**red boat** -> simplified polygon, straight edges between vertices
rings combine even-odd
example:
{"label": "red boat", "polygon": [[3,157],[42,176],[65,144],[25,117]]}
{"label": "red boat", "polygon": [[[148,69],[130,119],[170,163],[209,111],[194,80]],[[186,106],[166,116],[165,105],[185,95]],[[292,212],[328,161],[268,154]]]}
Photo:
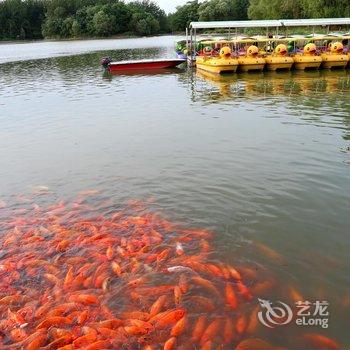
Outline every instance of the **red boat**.
{"label": "red boat", "polygon": [[177,66],[187,61],[184,59],[156,59],[142,60],[126,61],[114,62],[109,59],[111,58],[104,58],[100,61],[102,65],[111,72],[123,71],[138,70],[154,70],[159,69],[172,68]]}

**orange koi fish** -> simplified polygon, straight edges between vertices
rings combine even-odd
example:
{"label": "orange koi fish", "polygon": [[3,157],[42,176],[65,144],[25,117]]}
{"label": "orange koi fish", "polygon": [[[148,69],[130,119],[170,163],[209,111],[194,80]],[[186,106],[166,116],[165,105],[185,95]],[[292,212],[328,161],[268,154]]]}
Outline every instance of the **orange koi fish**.
{"label": "orange koi fish", "polygon": [[286,350],[279,347],[276,347],[265,341],[261,339],[257,338],[252,338],[244,340],[243,341],[239,343],[235,349],[236,350]]}
{"label": "orange koi fish", "polygon": [[122,275],[122,270],[120,266],[117,262],[116,263],[115,261],[111,263],[111,267],[114,273],[119,277]]}
{"label": "orange koi fish", "polygon": [[215,310],[215,306],[213,302],[213,301],[208,298],[200,296],[191,296],[187,298],[196,305],[205,310],[209,312]]}
{"label": "orange koi fish", "polygon": [[330,338],[320,334],[314,333],[308,333],[303,336],[304,340],[308,343],[315,347],[315,349],[321,349],[321,348],[326,350],[340,350],[341,348],[339,344],[334,340]]}
{"label": "orange koi fish", "polygon": [[191,280],[196,284],[203,287],[214,295],[219,298],[221,298],[221,295],[217,289],[212,282],[206,279],[199,276],[193,276]]}
{"label": "orange koi fish", "polygon": [[84,324],[87,320],[89,317],[89,311],[87,310],[85,310],[79,314],[76,320],[77,324],[80,325]]}
{"label": "orange koi fish", "polygon": [[264,255],[268,258],[275,262],[276,262],[282,265],[285,264],[285,261],[281,254],[280,254],[273,249],[261,243],[259,243],[255,242],[255,245],[258,250]]}
{"label": "orange koi fish", "polygon": [[212,350],[213,346],[213,344],[211,340],[206,341],[201,347],[201,350]]}
{"label": "orange koi fish", "polygon": [[240,315],[237,320],[235,328],[237,333],[240,335],[244,334],[247,328],[248,324],[248,322],[246,316],[242,315]]}
{"label": "orange koi fish", "polygon": [[106,251],[106,256],[108,260],[112,260],[114,255],[114,251],[112,247],[110,246],[109,246]]}
{"label": "orange koi fish", "polygon": [[73,343],[74,347],[78,348],[86,346],[95,342],[97,338],[97,335],[95,334],[90,334],[92,333],[85,335],[79,337],[73,341]]}
{"label": "orange koi fish", "polygon": [[182,296],[182,294],[181,290],[179,286],[175,286],[174,289],[174,297],[175,305],[178,306],[181,304]]}
{"label": "orange koi fish", "polygon": [[150,313],[149,314],[150,318],[154,317],[155,315],[159,314],[165,304],[167,299],[166,295],[162,295],[154,302],[150,309]]}
{"label": "orange koi fish", "polygon": [[210,251],[211,249],[210,245],[208,241],[204,239],[201,239],[199,243],[199,245],[201,249],[201,251],[206,253]]}
{"label": "orange koi fish", "polygon": [[64,346],[57,349],[58,350],[74,350],[74,346],[73,344],[69,344],[69,345]]}
{"label": "orange koi fish", "polygon": [[45,276],[44,277],[49,281],[54,284],[59,286],[61,283],[61,281],[54,275],[47,273],[43,275]]}
{"label": "orange koi fish", "polygon": [[228,269],[230,273],[232,278],[237,281],[241,281],[242,279],[241,275],[236,269],[229,265],[227,265],[227,269]]}
{"label": "orange koi fish", "polygon": [[170,310],[161,314],[159,314],[152,318],[150,321],[155,327],[157,329],[161,329],[171,325],[175,323],[181,319],[185,315],[186,311],[183,309],[173,309],[175,310]]}
{"label": "orange koi fish", "polygon": [[209,270],[215,277],[219,277],[220,278],[224,277],[223,273],[219,267],[213,264],[206,264],[206,265]]}
{"label": "orange koi fish", "polygon": [[110,341],[108,340],[99,340],[87,346],[84,350],[97,350],[108,349],[110,345]]}
{"label": "orange koi fish", "polygon": [[97,325],[97,326],[105,328],[114,329],[116,329],[122,326],[123,325],[123,321],[119,319],[112,319],[108,320],[100,321]]}
{"label": "orange koi fish", "polygon": [[81,294],[73,294],[69,296],[69,301],[78,303],[86,305],[97,304],[99,303],[99,301],[97,297],[93,295]]}
{"label": "orange koi fish", "polygon": [[66,317],[54,316],[55,317],[50,317],[41,322],[36,328],[38,330],[44,328],[46,329],[50,327],[55,326],[69,325],[73,322],[72,321],[70,318]]}
{"label": "orange koi fish", "polygon": [[65,329],[59,328],[50,328],[49,332],[49,336],[54,339],[58,339],[62,337],[69,336],[73,337],[73,334],[69,331]]}
{"label": "orange koi fish", "polygon": [[[288,292],[291,300],[294,302],[296,302],[304,300],[304,298],[301,294],[294,286],[290,285],[288,288]],[[258,295],[257,293],[254,294]]]}
{"label": "orange koi fish", "polygon": [[187,317],[185,316],[179,320],[173,327],[170,334],[172,335],[170,336],[176,337],[180,336],[185,331],[187,324]]}
{"label": "orange koi fish", "polygon": [[68,270],[64,280],[64,285],[63,283],[64,289],[68,289],[73,281],[74,279],[73,267],[70,267]]}
{"label": "orange koi fish", "polygon": [[188,293],[189,289],[190,289],[189,282],[189,281],[186,275],[182,273],[179,278],[179,282],[178,284],[181,291],[184,294]]}
{"label": "orange koi fish", "polygon": [[199,342],[202,337],[204,332],[206,328],[206,323],[207,323],[205,314],[201,316],[200,315],[195,324],[192,335],[192,340],[196,342]]}
{"label": "orange koi fish", "polygon": [[32,340],[30,340],[26,349],[27,350],[37,350],[44,345],[47,341],[47,336],[46,334],[38,333],[40,334],[34,333],[35,336],[34,336]]}
{"label": "orange koi fish", "polygon": [[222,323],[220,319],[216,318],[215,320],[211,322],[204,332],[200,340],[200,344],[203,346],[207,341],[209,341],[213,340],[216,336],[220,328],[221,324]]}
{"label": "orange koi fish", "polygon": [[173,337],[169,339],[165,342],[164,346],[164,350],[171,350],[175,349],[176,341],[176,339],[177,338]]}
{"label": "orange koi fish", "polygon": [[[267,280],[265,281],[263,281],[256,284],[254,286],[252,289],[252,293],[261,297],[265,295],[266,295],[266,293],[272,289],[274,285],[273,281]],[[297,299],[300,300],[304,300],[302,299]]]}
{"label": "orange koi fish", "polygon": [[144,321],[143,321],[136,319],[129,319],[124,321],[125,324],[130,325],[136,326],[145,330],[146,332],[147,333],[152,332],[154,329],[153,325],[151,323]]}
{"label": "orange koi fish", "polygon": [[231,344],[234,338],[234,326],[232,321],[231,318],[227,317],[226,318],[224,326],[224,343],[227,345]]}
{"label": "orange koi fish", "polygon": [[234,290],[231,284],[227,283],[226,284],[225,290],[226,296],[226,301],[229,306],[233,309],[235,310],[236,309],[238,304],[236,295],[235,294]]}
{"label": "orange koi fish", "polygon": [[250,316],[249,319],[246,330],[246,333],[251,334],[255,334],[260,324],[258,320],[258,314],[261,309],[260,310],[260,306],[257,306],[253,311]]}
{"label": "orange koi fish", "polygon": [[242,283],[241,281],[237,281],[236,286],[239,292],[243,297],[245,300],[249,301],[253,299],[253,297],[247,286]]}
{"label": "orange koi fish", "polygon": [[148,334],[148,331],[145,329],[141,327],[134,325],[130,325],[132,326],[126,326],[125,325],[124,330],[127,334],[135,336],[137,335],[141,335]]}
{"label": "orange koi fish", "polygon": [[70,335],[66,335],[53,341],[44,347],[40,348],[43,350],[55,350],[60,347],[62,347],[71,343],[72,343],[73,339],[74,338]]}
{"label": "orange koi fish", "polygon": [[27,339],[28,335],[26,331],[24,329],[18,328],[14,328],[16,329],[11,330],[10,334],[10,338],[16,343],[24,340]]}
{"label": "orange koi fish", "polygon": [[[152,317],[159,313],[161,309],[160,309],[153,315],[151,315],[151,313],[142,312],[140,311],[136,311],[124,312],[120,314],[120,317],[123,319],[138,319],[143,321],[147,321]],[[153,304],[151,308],[152,311],[152,308],[154,304]]]}

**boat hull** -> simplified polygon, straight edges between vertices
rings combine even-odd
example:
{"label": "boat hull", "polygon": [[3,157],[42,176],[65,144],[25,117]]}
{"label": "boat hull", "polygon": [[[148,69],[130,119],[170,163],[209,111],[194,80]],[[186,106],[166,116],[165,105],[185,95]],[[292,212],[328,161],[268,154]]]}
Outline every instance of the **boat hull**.
{"label": "boat hull", "polygon": [[256,71],[261,71],[264,69],[265,65],[265,59],[261,57],[252,58],[248,57],[242,57],[238,59],[239,65],[239,70],[243,72]]}
{"label": "boat hull", "polygon": [[147,70],[156,70],[169,68],[173,68],[185,62],[185,59],[171,59],[167,60],[154,60],[134,61],[116,62],[112,62],[108,64],[108,70],[111,72],[129,71],[134,70],[140,70],[138,71]]}
{"label": "boat hull", "polygon": [[297,55],[293,57],[294,61],[294,68],[298,70],[317,69],[319,69],[322,63],[322,58],[319,56],[311,56]]}
{"label": "boat hull", "polygon": [[196,67],[199,69],[209,72],[217,74],[236,72],[238,65],[238,61],[235,59],[221,59],[211,58],[201,57],[197,57],[196,62]]}
{"label": "boat hull", "polygon": [[326,69],[339,68],[345,68],[347,65],[349,61],[349,56],[345,54],[322,54],[321,56],[323,61],[322,63],[322,67]]}
{"label": "boat hull", "polygon": [[275,56],[269,56],[265,58],[267,70],[271,71],[282,70],[289,70],[293,67],[294,61],[292,57],[286,56],[281,57]]}

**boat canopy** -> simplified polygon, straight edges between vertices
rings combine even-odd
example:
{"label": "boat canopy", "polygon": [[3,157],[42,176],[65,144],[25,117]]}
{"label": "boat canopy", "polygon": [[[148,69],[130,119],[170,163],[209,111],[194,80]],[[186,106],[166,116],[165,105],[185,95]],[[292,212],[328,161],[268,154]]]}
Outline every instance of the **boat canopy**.
{"label": "boat canopy", "polygon": [[234,28],[254,28],[252,27],[265,28],[280,27],[283,25],[277,20],[263,20],[265,21],[257,20],[250,21],[223,21],[201,22],[190,22],[190,28],[197,29],[213,29]]}
{"label": "boat canopy", "polygon": [[287,20],[289,19],[269,20],[259,20],[237,21],[223,21],[201,22],[190,22],[190,29],[213,29],[236,28],[265,28],[292,27],[315,26],[345,25],[350,25],[350,17],[346,18],[330,18],[308,19],[295,19]]}
{"label": "boat canopy", "polygon": [[329,41],[340,40],[338,41],[345,40],[350,40],[350,35],[322,35],[308,36],[304,36],[296,35],[298,36],[282,37],[276,37],[272,38],[262,37],[261,36],[257,37],[233,38],[229,40],[214,40],[216,39],[208,40],[199,40],[204,45],[223,44],[221,45],[230,44],[256,43],[280,42],[281,43],[289,42],[308,41],[322,41],[326,40]]}
{"label": "boat canopy", "polygon": [[313,26],[321,26],[342,25],[350,25],[350,18],[321,18],[317,19],[296,19],[284,20],[280,20],[283,26],[286,27],[292,27]]}

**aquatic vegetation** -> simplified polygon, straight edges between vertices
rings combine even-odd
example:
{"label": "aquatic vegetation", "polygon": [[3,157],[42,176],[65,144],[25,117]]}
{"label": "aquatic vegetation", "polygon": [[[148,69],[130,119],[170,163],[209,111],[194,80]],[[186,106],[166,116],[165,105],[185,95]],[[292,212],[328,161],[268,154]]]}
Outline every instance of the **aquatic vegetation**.
{"label": "aquatic vegetation", "polygon": [[[69,204],[62,202],[45,208],[35,205],[15,210],[0,221],[0,349],[59,349],[63,350],[78,349],[166,349],[279,349],[263,340],[252,338],[259,327],[254,293],[262,293],[274,286],[273,281],[252,281],[247,276],[255,279],[254,268],[235,266],[220,260],[213,243],[214,233],[204,229],[193,229],[183,228],[146,209],[142,203],[135,201],[118,211],[94,215],[82,198],[96,193],[86,191],[78,201]],[[328,348],[336,349],[337,344],[328,338],[313,334],[305,336],[305,341],[311,344],[322,344]],[[257,244],[258,249],[267,256],[279,262],[283,259],[277,252],[261,244]],[[294,298],[299,298],[297,290],[289,289]]]}

